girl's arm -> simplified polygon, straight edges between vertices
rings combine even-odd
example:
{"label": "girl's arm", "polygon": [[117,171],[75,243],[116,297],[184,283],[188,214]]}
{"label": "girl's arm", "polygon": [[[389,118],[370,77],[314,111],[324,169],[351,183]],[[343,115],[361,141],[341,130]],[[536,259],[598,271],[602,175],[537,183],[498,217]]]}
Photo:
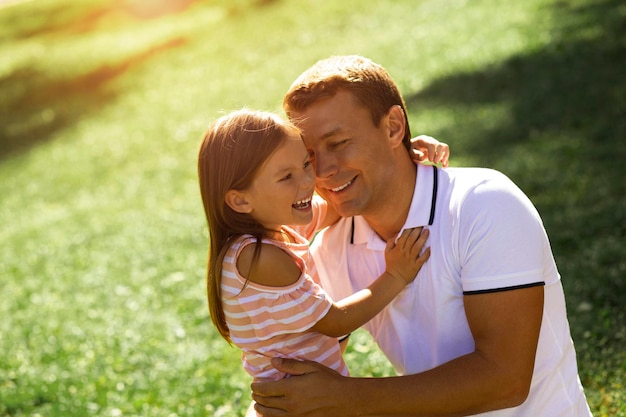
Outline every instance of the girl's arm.
{"label": "girl's arm", "polygon": [[[420,228],[405,229],[398,239],[389,239],[385,250],[386,270],[378,279],[367,288],[334,303],[325,315],[311,329],[332,337],[340,337],[356,330],[372,318],[400,293],[405,286],[414,280],[417,274],[430,255],[430,248],[423,249],[428,236],[428,230]],[[255,245],[248,245],[243,248],[236,262],[239,273],[251,282],[272,287],[286,287],[297,282],[302,272],[290,256],[279,247],[264,243],[255,262],[254,257]]]}
{"label": "girl's arm", "polygon": [[388,242],[385,250],[386,270],[378,279],[367,288],[334,303],[326,315],[313,326],[314,330],[332,337],[339,337],[347,334],[357,329],[370,320],[401,292],[404,287],[414,280],[421,267],[431,254],[428,247],[421,253],[428,236],[428,229],[415,228],[405,230],[397,240],[392,239]]}

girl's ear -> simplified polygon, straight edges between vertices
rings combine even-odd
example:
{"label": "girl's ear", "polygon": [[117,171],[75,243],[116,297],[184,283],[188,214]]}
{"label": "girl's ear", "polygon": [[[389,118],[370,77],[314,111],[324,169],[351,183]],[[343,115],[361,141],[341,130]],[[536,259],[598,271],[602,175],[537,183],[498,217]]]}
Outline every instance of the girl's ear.
{"label": "girl's ear", "polygon": [[225,198],[225,202],[230,208],[239,213],[249,213],[252,211],[252,207],[246,198],[244,193],[240,191],[231,189],[227,191]]}

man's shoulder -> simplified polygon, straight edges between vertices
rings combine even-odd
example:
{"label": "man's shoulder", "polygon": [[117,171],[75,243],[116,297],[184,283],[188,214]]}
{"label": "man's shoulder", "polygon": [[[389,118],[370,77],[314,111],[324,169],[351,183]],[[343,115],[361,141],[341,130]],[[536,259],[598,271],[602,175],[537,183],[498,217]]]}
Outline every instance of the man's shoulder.
{"label": "man's shoulder", "polygon": [[439,179],[442,187],[449,189],[452,195],[465,195],[469,192],[474,192],[478,190],[510,190],[517,187],[510,178],[501,172],[490,168],[468,167],[462,167],[458,168],[450,168],[442,169],[439,175]]}
{"label": "man's shoulder", "polygon": [[441,176],[455,180],[461,180],[469,182],[477,182],[496,179],[509,179],[506,175],[499,171],[491,168],[479,167],[450,167],[440,169],[440,176]]}

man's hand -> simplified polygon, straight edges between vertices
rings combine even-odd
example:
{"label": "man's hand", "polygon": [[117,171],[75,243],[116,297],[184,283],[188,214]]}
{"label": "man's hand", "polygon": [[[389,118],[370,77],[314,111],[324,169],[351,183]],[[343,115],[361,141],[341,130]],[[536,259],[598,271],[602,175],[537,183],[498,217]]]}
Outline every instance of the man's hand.
{"label": "man's hand", "polygon": [[345,401],[348,393],[341,387],[347,378],[324,366],[314,362],[274,358],[271,363],[279,370],[292,376],[275,382],[257,382],[252,384],[252,397],[255,402],[255,410],[265,417],[309,416],[332,417],[337,416],[346,417],[345,412],[341,411],[341,406]]}
{"label": "man's hand", "polygon": [[441,164],[443,168],[448,166],[448,160],[450,155],[450,151],[449,147],[446,143],[440,142],[434,138],[425,135],[421,135],[411,139],[411,156],[414,161],[419,162],[431,162],[435,164]]}

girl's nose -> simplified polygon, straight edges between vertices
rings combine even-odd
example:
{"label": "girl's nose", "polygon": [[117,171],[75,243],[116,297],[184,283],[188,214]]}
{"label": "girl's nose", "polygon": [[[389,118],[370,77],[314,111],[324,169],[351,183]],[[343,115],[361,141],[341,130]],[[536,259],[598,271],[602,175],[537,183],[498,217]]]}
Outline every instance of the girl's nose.
{"label": "girl's nose", "polygon": [[304,184],[307,189],[310,188],[314,188],[316,179],[315,172],[314,170],[307,170],[309,171],[305,171],[304,178]]}

